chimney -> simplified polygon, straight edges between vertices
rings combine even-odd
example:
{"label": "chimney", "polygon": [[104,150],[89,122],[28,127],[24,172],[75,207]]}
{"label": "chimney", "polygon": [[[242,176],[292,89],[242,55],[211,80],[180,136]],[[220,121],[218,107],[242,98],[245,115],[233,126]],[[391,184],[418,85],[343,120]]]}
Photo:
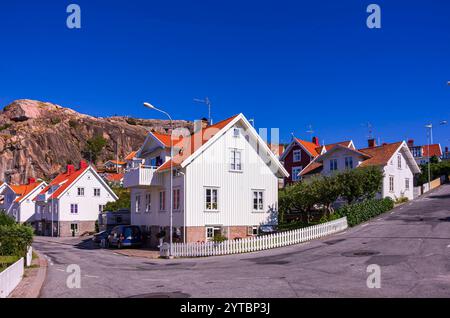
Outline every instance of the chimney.
{"label": "chimney", "polygon": [[81,160],[79,165],[80,169],[83,169],[88,167],[88,165],[86,161],[85,160]]}
{"label": "chimney", "polygon": [[202,120],[195,120],[194,123],[194,133],[196,133],[200,131],[203,127],[203,123]]}
{"label": "chimney", "polygon": [[312,143],[313,143],[317,146],[319,146],[319,139],[318,138],[314,136],[313,138],[312,136]]}
{"label": "chimney", "polygon": [[449,152],[449,148],[447,147],[445,147],[445,153],[448,153]]}
{"label": "chimney", "polygon": [[29,177],[28,180],[28,184],[32,184],[36,182],[36,179],[31,177]]}
{"label": "chimney", "polygon": [[67,174],[71,174],[75,172],[75,166],[70,164],[66,166],[68,167],[67,168],[66,172]]}
{"label": "chimney", "polygon": [[413,139],[409,139],[407,142],[408,147],[410,147],[410,148],[414,146],[414,140]]}
{"label": "chimney", "polygon": [[368,146],[369,148],[373,148],[376,147],[376,140],[373,138],[372,138],[368,140]]}

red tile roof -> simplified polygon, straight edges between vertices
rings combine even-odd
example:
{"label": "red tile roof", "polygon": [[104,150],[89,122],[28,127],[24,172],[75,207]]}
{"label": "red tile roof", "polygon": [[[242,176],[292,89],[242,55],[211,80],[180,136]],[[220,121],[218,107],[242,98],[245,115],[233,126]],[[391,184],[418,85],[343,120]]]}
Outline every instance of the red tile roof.
{"label": "red tile roof", "polygon": [[308,141],[302,140],[298,138],[295,138],[296,141],[300,144],[309,152],[311,156],[315,157],[319,155],[321,154],[316,150],[318,147],[316,144]]}
{"label": "red tile roof", "polygon": [[105,173],[105,177],[108,181],[113,182],[119,182],[123,179],[124,175],[124,174],[111,173],[107,173],[106,175]]}
{"label": "red tile roof", "polygon": [[379,165],[386,165],[391,157],[393,156],[395,152],[400,146],[403,142],[398,142],[394,143],[386,144],[371,148],[367,148],[359,149],[360,152],[367,154],[370,158],[364,161],[360,165],[360,167]]}
{"label": "red tile roof", "polygon": [[[174,156],[173,160],[174,164],[173,165],[174,167],[178,166],[199,148],[215,135],[219,131],[223,128],[239,115],[234,116],[204,128],[188,137],[179,139],[177,146],[177,148],[183,149],[186,146],[190,147],[190,151],[182,151]],[[163,171],[169,169],[171,164],[171,158],[158,168],[158,171]]]}
{"label": "red tile roof", "polygon": [[323,164],[315,161],[312,161],[301,171],[300,175],[304,175],[311,174],[319,173],[323,167]]}
{"label": "red tile roof", "polygon": [[106,162],[110,162],[117,165],[124,165],[127,163],[123,161],[118,160],[120,161],[114,160],[109,160]]}
{"label": "red tile roof", "polygon": [[24,185],[10,185],[10,188],[18,195],[19,195],[15,200],[14,202],[19,202],[34,190],[40,185],[41,185],[42,182],[35,182],[30,184]]}
{"label": "red tile roof", "polygon": [[[169,134],[165,134],[154,132],[151,133],[166,147],[170,148],[171,144],[171,135]],[[174,145],[180,141],[180,138],[173,138],[173,143]]]}
{"label": "red tile roof", "polygon": [[[434,157],[432,156],[440,157],[442,156],[442,152],[441,148],[439,144],[431,144],[430,146],[426,145],[422,146],[423,152],[423,157],[429,157],[427,156]],[[428,150],[429,148],[429,152]]]}
{"label": "red tile roof", "polygon": [[40,194],[45,194],[51,187],[56,185],[60,185],[58,189],[48,198],[51,199],[55,199],[67,189],[76,179],[88,169],[89,169],[89,165],[87,167],[77,170],[71,173],[66,173],[68,172],[62,173],[60,174],[51,181],[50,184],[41,191]]}

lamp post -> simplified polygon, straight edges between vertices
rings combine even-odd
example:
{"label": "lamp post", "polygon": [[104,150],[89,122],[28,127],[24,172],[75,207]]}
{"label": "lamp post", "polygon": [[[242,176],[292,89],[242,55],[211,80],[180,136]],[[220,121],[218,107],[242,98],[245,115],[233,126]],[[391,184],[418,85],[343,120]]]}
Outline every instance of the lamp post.
{"label": "lamp post", "polygon": [[143,105],[148,108],[154,110],[158,111],[162,113],[168,117],[170,121],[171,128],[170,149],[171,147],[170,153],[171,151],[170,158],[171,156],[170,163],[170,217],[170,228],[169,232],[170,238],[169,240],[170,244],[169,253],[169,257],[173,257],[172,249],[173,243],[173,153],[174,155],[173,148],[173,141],[172,137],[173,129],[173,121],[170,115],[166,112],[153,106],[152,104],[145,102]]}
{"label": "lamp post", "polygon": [[[430,191],[431,181],[431,174],[430,161],[431,157],[430,150],[430,145],[433,144],[433,124],[431,123],[427,124],[424,126],[429,129],[428,136],[428,146],[427,144],[428,150],[428,185]],[[447,120],[443,120],[439,122],[439,125],[445,125],[448,123]]]}

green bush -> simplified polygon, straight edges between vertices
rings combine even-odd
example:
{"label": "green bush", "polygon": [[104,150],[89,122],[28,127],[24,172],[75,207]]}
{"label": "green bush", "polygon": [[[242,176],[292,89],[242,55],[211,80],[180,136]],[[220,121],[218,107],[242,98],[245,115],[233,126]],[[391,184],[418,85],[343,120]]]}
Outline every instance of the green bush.
{"label": "green bush", "polygon": [[336,213],[340,218],[346,216],[349,226],[354,226],[361,223],[366,221],[390,210],[394,207],[394,201],[388,197],[384,199],[372,199],[368,200],[358,203],[346,205],[337,210]]}
{"label": "green bush", "polygon": [[213,239],[213,242],[220,243],[225,241],[228,239],[225,236],[221,235],[215,235]]}
{"label": "green bush", "polygon": [[130,210],[131,208],[131,203],[130,190],[126,188],[114,187],[112,189],[114,192],[119,198],[117,201],[113,202],[109,202],[105,205],[104,210],[105,211],[116,211],[122,209],[126,209]]}
{"label": "green bush", "polygon": [[10,216],[6,214],[4,210],[1,210],[0,213],[0,226],[2,225],[6,226],[10,226],[15,224],[16,223],[14,219]]}
{"label": "green bush", "polygon": [[409,198],[408,200],[408,197],[399,197],[401,198],[397,198],[395,201],[396,204],[399,204],[408,202]]}
{"label": "green bush", "polygon": [[4,256],[7,255],[16,255],[22,257],[26,255],[28,246],[30,246],[32,242],[33,238],[33,228],[25,225],[15,224],[10,225],[0,225],[0,255]]}

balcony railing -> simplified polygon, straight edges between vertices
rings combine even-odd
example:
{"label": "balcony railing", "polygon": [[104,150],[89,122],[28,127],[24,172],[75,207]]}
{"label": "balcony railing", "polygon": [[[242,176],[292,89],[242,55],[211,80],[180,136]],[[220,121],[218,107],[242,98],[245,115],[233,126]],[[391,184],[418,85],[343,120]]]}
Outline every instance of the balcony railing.
{"label": "balcony railing", "polygon": [[133,168],[129,169],[125,174],[124,179],[124,187],[128,188],[129,187],[152,186],[162,186],[161,174],[155,173],[158,167],[150,166],[139,166],[141,167]]}

